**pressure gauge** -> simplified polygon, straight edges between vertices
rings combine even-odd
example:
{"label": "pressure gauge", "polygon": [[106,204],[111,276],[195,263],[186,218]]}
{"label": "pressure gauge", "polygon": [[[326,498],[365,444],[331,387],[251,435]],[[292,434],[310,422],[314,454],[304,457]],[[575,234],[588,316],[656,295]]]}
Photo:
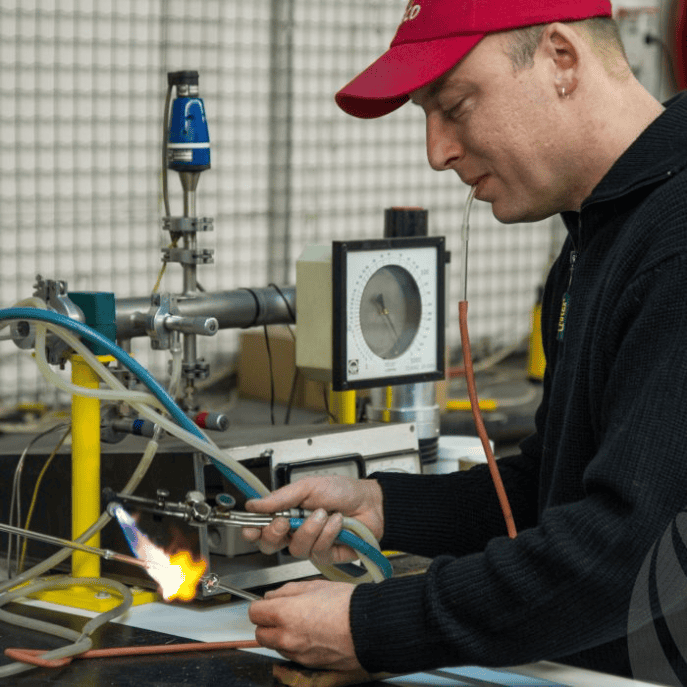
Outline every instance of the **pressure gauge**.
{"label": "pressure gauge", "polygon": [[296,305],[297,311],[296,364],[306,377],[331,383],[335,391],[423,382],[441,379],[444,375],[444,332],[445,265],[448,261],[444,237],[404,237],[353,241],[337,241],[327,244],[306,246],[296,264]]}
{"label": "pressure gauge", "polygon": [[444,377],[444,307],[445,241],[443,237],[420,237],[338,242],[332,244],[333,326],[332,382],[334,390],[340,390],[412,383],[439,379]]}

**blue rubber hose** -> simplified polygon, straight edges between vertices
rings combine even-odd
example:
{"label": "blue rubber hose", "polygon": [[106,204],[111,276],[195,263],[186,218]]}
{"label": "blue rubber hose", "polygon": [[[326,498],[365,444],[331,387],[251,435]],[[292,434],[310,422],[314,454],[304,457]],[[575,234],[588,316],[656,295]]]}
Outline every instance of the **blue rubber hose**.
{"label": "blue rubber hose", "polygon": [[[370,544],[351,532],[344,530],[339,533],[337,538],[339,542],[352,548],[369,558],[381,571],[386,578],[393,577],[393,569],[389,561],[380,551]],[[303,523],[305,519],[299,518],[290,518],[290,525],[291,529],[298,529]]]}
{"label": "blue rubber hose", "polygon": [[[104,349],[132,372],[160,402],[178,424],[183,428],[206,441],[207,439],[195,424],[182,410],[164,388],[145,368],[114,342],[90,327],[56,312],[34,308],[16,307],[0,310],[0,321],[11,320],[33,320],[47,322],[64,328],[73,332]],[[391,577],[392,571],[388,560],[376,549],[354,534],[343,530],[338,537],[341,542],[368,556],[382,571],[385,577]],[[261,498],[260,494],[227,466],[209,456],[216,468],[248,498]],[[297,527],[304,521],[292,518],[292,526],[297,520]]]}

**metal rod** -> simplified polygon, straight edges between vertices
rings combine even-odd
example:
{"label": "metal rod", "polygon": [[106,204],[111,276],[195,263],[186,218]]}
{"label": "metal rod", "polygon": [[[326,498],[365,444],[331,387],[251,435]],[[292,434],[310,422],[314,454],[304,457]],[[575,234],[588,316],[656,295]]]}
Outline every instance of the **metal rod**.
{"label": "metal rod", "polygon": [[88,545],[46,534],[36,532],[22,528],[0,523],[0,530],[12,534],[54,545],[60,547],[64,547],[87,553],[95,554],[107,560],[112,560],[137,566],[148,570],[158,564],[123,554],[120,554],[110,550]]}

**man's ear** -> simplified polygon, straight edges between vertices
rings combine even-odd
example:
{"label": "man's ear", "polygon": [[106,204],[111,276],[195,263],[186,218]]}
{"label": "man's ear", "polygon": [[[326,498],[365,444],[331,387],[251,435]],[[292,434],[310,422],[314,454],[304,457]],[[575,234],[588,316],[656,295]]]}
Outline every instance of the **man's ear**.
{"label": "man's ear", "polygon": [[574,93],[578,85],[578,76],[580,61],[580,43],[582,39],[574,29],[562,23],[554,23],[547,26],[541,38],[539,47],[543,52],[543,56],[550,61],[554,78],[553,85],[560,97],[567,98]]}

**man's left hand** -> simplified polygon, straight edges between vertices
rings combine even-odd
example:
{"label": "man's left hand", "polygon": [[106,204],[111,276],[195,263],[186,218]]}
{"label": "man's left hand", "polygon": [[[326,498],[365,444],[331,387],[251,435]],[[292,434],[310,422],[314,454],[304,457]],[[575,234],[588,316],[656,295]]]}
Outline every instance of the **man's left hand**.
{"label": "man's left hand", "polygon": [[288,659],[307,667],[332,669],[341,671],[361,668],[356,657],[350,629],[349,616],[350,599],[354,588],[352,584],[323,581],[292,582],[276,590],[268,592],[263,600],[254,601],[249,608],[249,618],[256,626],[256,640],[263,646],[277,651]]}

